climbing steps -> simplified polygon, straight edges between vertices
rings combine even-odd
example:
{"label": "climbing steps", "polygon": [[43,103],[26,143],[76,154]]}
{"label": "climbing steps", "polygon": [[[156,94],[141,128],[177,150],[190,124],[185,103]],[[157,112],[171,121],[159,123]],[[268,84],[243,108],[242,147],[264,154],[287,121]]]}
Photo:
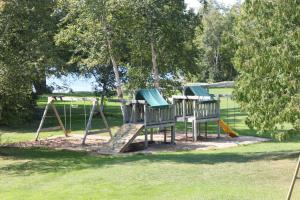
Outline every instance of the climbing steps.
{"label": "climbing steps", "polygon": [[140,123],[134,123],[130,124],[124,124],[111,139],[105,147],[98,151],[101,153],[106,154],[113,154],[120,153],[124,152],[129,145],[133,142],[136,137],[137,137],[144,127],[144,124]]}

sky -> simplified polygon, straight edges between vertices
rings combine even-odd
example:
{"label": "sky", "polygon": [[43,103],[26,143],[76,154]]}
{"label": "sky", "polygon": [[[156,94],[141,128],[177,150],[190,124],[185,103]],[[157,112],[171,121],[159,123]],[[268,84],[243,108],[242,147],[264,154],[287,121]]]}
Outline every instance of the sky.
{"label": "sky", "polygon": [[[74,91],[92,91],[93,89],[93,87],[94,79],[87,79],[83,77],[77,77],[67,76],[69,77],[64,77],[57,79],[59,78],[51,77],[47,78],[47,84],[50,85],[54,85],[52,84],[63,86],[61,85],[66,85]],[[196,11],[199,9],[200,5],[199,0],[185,0],[186,3],[188,8],[190,9],[194,9]],[[218,2],[227,6],[230,6],[234,4],[237,0],[217,0]],[[67,92],[69,91],[61,90],[56,90],[53,92]]]}
{"label": "sky", "polygon": [[[199,0],[185,0],[186,3],[188,8],[191,8],[195,10],[198,10],[200,6]],[[223,4],[227,6],[230,6],[237,2],[237,0],[217,0],[218,3]]]}

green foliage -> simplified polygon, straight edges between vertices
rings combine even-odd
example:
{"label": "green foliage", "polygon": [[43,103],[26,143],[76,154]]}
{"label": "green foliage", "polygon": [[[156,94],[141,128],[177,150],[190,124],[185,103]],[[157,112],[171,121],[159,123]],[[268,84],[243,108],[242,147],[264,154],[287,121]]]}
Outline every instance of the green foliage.
{"label": "green foliage", "polygon": [[[165,74],[171,72],[177,71],[176,72],[184,75],[194,69],[195,65],[193,57],[195,54],[195,49],[192,43],[192,40],[194,36],[194,29],[196,25],[196,17],[194,13],[186,11],[186,8],[183,0],[155,0],[145,1],[135,0],[130,2],[131,12],[130,10],[131,16],[128,24],[129,30],[126,32],[130,33],[129,41],[130,53],[129,61],[132,68],[137,68],[141,66],[144,68],[149,68],[147,71],[153,70],[151,72],[154,76],[150,78],[153,82],[155,78],[155,67],[153,63],[153,56],[154,52],[151,51],[152,44],[157,55],[156,60],[158,64],[157,69],[159,73],[159,78],[164,79]],[[149,78],[144,80],[144,85],[150,79]]]}
{"label": "green foliage", "polygon": [[235,6],[228,11],[224,8],[221,8],[211,1],[205,8],[200,10],[200,18],[201,22],[196,29],[196,36],[194,40],[195,45],[197,46],[198,54],[195,58],[197,62],[198,70],[197,77],[198,81],[216,81],[233,80],[237,74],[232,62],[236,48],[236,44],[235,39],[233,36],[233,26],[235,22],[237,13],[239,7]]}
{"label": "green foliage", "polygon": [[240,75],[236,85],[235,96],[237,100],[248,114],[247,122],[250,127],[254,127],[260,130],[276,130],[289,125],[299,130],[300,118],[300,100],[299,96],[300,88],[300,59],[299,55],[300,49],[300,4],[296,1],[246,1],[243,5],[237,25],[235,30],[239,47],[234,58],[235,65]]}
{"label": "green foliage", "polygon": [[9,0],[7,1],[0,1],[0,88],[0,106],[2,109],[0,124],[22,123],[30,119],[34,109],[34,100],[32,97],[32,86],[33,82],[39,79],[41,73],[45,74],[46,67],[54,63],[54,55],[53,50],[54,46],[52,39],[55,22],[51,15],[56,1],[44,1],[40,0],[36,1],[17,1]]}

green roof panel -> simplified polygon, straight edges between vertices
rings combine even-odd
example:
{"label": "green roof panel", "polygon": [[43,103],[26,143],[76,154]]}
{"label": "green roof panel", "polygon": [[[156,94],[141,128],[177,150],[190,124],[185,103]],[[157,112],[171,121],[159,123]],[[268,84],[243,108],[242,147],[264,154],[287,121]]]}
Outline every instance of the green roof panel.
{"label": "green roof panel", "polygon": [[138,91],[137,91],[135,99],[138,100],[145,100],[151,107],[155,107],[159,108],[160,107],[164,107],[169,106],[168,102],[164,99],[157,89],[142,89]]}

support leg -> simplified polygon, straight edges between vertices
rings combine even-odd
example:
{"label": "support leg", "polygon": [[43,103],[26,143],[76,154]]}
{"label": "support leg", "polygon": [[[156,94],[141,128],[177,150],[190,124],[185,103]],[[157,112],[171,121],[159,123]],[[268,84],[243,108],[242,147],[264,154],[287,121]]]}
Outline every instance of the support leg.
{"label": "support leg", "polygon": [[287,198],[287,200],[290,200],[291,198],[292,193],[294,188],[295,182],[297,178],[300,166],[300,154],[299,156],[295,172],[294,173],[293,179],[290,187],[289,190]]}
{"label": "support leg", "polygon": [[96,104],[94,101],[93,106],[91,110],[88,122],[86,126],[85,133],[85,134],[82,141],[82,145],[84,145],[88,134],[89,132],[89,130],[91,126],[93,115],[96,108]]}
{"label": "support leg", "polygon": [[188,140],[187,126],[187,121],[185,119],[185,129],[186,141]]}
{"label": "support leg", "polygon": [[208,122],[206,122],[205,125],[205,137],[207,140],[208,127]]}
{"label": "support leg", "polygon": [[63,130],[66,137],[68,136],[68,134],[64,126],[57,110],[54,104],[51,104],[53,110],[60,126],[62,130]]}
{"label": "support leg", "polygon": [[192,134],[193,142],[195,137],[194,135],[195,133],[194,129],[195,125],[194,126],[194,121],[192,121]]}
{"label": "support leg", "polygon": [[218,128],[217,126],[218,130],[217,129],[218,132],[218,136],[216,137],[220,138],[220,124],[218,120]]}
{"label": "support leg", "polygon": [[100,107],[99,103],[97,102],[99,101],[96,102],[98,110],[100,113],[102,119],[106,128],[109,133],[109,134],[112,139],[112,134],[109,126],[102,110]]}
{"label": "support leg", "polygon": [[45,120],[49,107],[49,105],[52,103],[48,103],[45,108],[42,118],[37,131],[36,134],[35,142],[36,141],[38,141],[40,130],[41,130]]}
{"label": "support leg", "polygon": [[153,142],[153,128],[151,128],[150,131],[150,141]]}
{"label": "support leg", "polygon": [[145,148],[148,148],[148,136],[147,129],[146,126],[144,131],[145,137]]}
{"label": "support leg", "polygon": [[176,133],[175,128],[176,128],[175,125],[171,127],[171,144],[175,144]]}
{"label": "support leg", "polygon": [[198,126],[198,135],[200,139],[201,136],[201,123],[199,123]]}
{"label": "support leg", "polygon": [[195,120],[193,124],[194,124],[194,128],[193,132],[194,130],[193,136],[194,136],[193,140],[194,142],[197,141],[198,130],[197,123]]}
{"label": "support leg", "polygon": [[164,129],[164,143],[168,142],[167,141],[167,135],[165,127]]}

